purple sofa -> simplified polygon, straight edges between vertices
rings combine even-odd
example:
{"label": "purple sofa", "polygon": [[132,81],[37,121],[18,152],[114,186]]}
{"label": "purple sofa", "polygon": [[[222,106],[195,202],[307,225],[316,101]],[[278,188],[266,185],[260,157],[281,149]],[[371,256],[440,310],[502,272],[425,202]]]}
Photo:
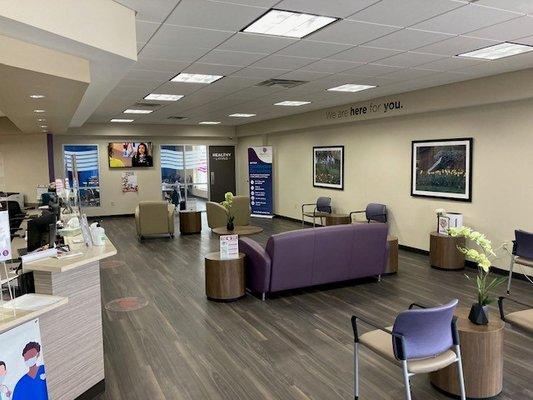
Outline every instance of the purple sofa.
{"label": "purple sofa", "polygon": [[268,240],[266,249],[252,239],[245,237],[239,238],[239,250],[246,254],[246,287],[253,292],[264,294],[286,290],[380,275],[385,272],[387,248],[387,233],[388,229],[386,224],[350,224],[291,231],[271,236]]}

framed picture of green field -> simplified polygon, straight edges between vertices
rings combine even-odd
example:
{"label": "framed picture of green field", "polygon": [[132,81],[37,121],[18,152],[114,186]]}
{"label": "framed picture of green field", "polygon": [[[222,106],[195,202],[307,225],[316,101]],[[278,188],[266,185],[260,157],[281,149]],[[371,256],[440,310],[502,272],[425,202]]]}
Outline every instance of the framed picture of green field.
{"label": "framed picture of green field", "polygon": [[344,146],[328,146],[326,147],[313,147],[313,187],[319,187],[340,190],[344,190]]}
{"label": "framed picture of green field", "polygon": [[473,138],[468,138],[416,141],[412,142],[411,190],[411,195],[416,196],[445,199],[468,202],[472,202],[472,168]]}

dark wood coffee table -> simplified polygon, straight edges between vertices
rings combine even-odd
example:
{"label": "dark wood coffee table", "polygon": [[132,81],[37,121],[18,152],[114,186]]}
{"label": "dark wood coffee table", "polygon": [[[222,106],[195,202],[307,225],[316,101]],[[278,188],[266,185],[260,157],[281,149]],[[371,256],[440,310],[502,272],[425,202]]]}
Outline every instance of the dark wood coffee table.
{"label": "dark wood coffee table", "polygon": [[229,231],[225,226],[221,227],[213,228],[212,230],[215,234],[222,235],[232,235],[236,234],[241,236],[252,235],[257,234],[263,232],[263,228],[257,226],[249,225],[244,226],[235,226],[233,231]]}

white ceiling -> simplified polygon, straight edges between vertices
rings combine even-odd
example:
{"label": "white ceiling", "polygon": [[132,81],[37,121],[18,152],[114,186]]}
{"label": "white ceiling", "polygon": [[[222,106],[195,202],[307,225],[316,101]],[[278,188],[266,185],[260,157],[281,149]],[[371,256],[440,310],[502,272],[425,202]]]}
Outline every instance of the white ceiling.
{"label": "white ceiling", "polygon": [[[138,61],[90,118],[90,122],[105,122],[123,115],[122,111],[152,92],[186,95],[177,102],[157,102],[161,107],[151,114],[135,116],[135,123],[194,124],[204,120],[216,120],[228,125],[235,125],[293,114],[361,100],[526,68],[533,67],[533,52],[495,61],[487,61],[458,58],[456,54],[507,41],[533,45],[533,0],[479,0],[474,3],[463,0],[167,0],[115,0],[137,11]],[[300,40],[238,32],[272,7],[336,17],[340,20]],[[168,82],[179,72],[225,75],[223,79],[209,85]],[[299,79],[309,82],[291,89],[259,87],[254,85],[269,78]],[[373,84],[379,88],[357,93],[331,93],[324,89],[346,83]],[[284,100],[301,100],[313,102],[303,107],[279,107],[272,104]],[[228,113],[257,113],[255,118],[243,119],[228,118]],[[169,116],[188,117],[183,121],[169,120]]]}

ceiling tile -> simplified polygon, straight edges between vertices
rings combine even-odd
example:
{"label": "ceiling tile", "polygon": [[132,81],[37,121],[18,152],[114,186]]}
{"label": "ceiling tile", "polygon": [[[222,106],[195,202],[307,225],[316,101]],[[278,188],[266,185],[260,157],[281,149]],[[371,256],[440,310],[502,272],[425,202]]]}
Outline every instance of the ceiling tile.
{"label": "ceiling tile", "polygon": [[488,62],[483,60],[460,57],[450,57],[420,65],[420,68],[424,68],[437,70],[442,71],[452,71],[475,65],[481,63]]}
{"label": "ceiling tile", "polygon": [[473,4],[468,5],[451,11],[413,26],[413,28],[424,30],[454,34],[461,34],[519,17],[519,14],[487,7],[480,6]]}
{"label": "ceiling tile", "polygon": [[146,43],[151,37],[161,24],[159,23],[155,23],[151,22],[143,21],[136,19],[136,32],[137,42],[142,42]]}
{"label": "ceiling tile", "polygon": [[522,37],[531,35],[533,32],[533,16],[524,16],[518,18],[475,31],[470,32],[466,35],[473,37],[496,40],[503,41],[511,41]]}
{"label": "ceiling tile", "polygon": [[400,70],[403,68],[399,67],[389,66],[377,64],[367,64],[360,66],[353,69],[342,72],[343,75],[350,75],[359,76],[374,77],[382,75]]}
{"label": "ceiling tile", "polygon": [[150,58],[142,57],[138,57],[138,61],[134,64],[133,69],[150,70],[164,72],[175,72],[176,74],[186,67],[191,63],[189,62],[182,62],[170,60],[162,59]]}
{"label": "ceiling tile", "polygon": [[330,74],[326,72],[317,72],[301,70],[295,70],[297,71],[292,71],[279,76],[279,78],[284,79],[311,81],[318,80]]}
{"label": "ceiling tile", "polygon": [[406,67],[414,67],[426,63],[440,59],[446,57],[441,55],[430,54],[414,52],[405,52],[380,60],[380,64],[393,66]]}
{"label": "ceiling tile", "polygon": [[476,4],[488,6],[521,13],[529,14],[533,14],[533,2],[530,0],[479,0]]}
{"label": "ceiling tile", "polygon": [[331,57],[331,59],[338,60],[342,60],[354,62],[359,62],[366,63],[375,61],[395,55],[402,51],[395,50],[376,48],[369,47],[363,46],[358,46],[343,52],[335,55]]}
{"label": "ceiling tile", "polygon": [[275,54],[262,59],[253,64],[254,67],[271,68],[279,68],[292,70],[297,69],[313,62],[318,59],[314,58],[295,57]]}
{"label": "ceiling tile", "polygon": [[472,38],[461,36],[451,38],[440,42],[419,48],[417,51],[420,52],[451,56],[471,51],[499,43],[496,41]]}
{"label": "ceiling tile", "polygon": [[222,3],[238,4],[243,5],[258,7],[267,8],[267,9],[273,6],[280,1],[278,0],[212,0]]}
{"label": "ceiling tile", "polygon": [[356,45],[364,43],[396,31],[399,28],[387,26],[346,20],[341,20],[326,27],[308,36],[308,39],[316,41]]}
{"label": "ceiling tile", "polygon": [[225,50],[238,51],[262,53],[273,53],[289,45],[298,41],[297,39],[278,37],[246,33],[239,32],[225,42],[218,46],[218,50]]}
{"label": "ceiling tile", "polygon": [[287,72],[287,69],[280,69],[262,68],[248,67],[235,72],[232,76],[259,78],[267,79],[277,77]]}
{"label": "ceiling tile", "polygon": [[200,27],[214,29],[234,31],[239,31],[259,17],[267,11],[263,8],[227,3],[223,3],[206,0],[182,0],[166,21],[166,23],[174,25]]}
{"label": "ceiling tile", "polygon": [[174,72],[165,72],[149,70],[135,69],[130,69],[124,77],[124,79],[132,79],[145,80],[165,82],[174,76]]}
{"label": "ceiling tile", "polygon": [[324,59],[305,66],[301,70],[316,72],[335,73],[344,71],[355,67],[361,63],[339,60],[334,60]]}
{"label": "ceiling tile", "polygon": [[157,87],[157,91],[166,94],[176,94],[187,95],[196,92],[206,85],[200,84],[190,83],[172,82],[168,81]]}
{"label": "ceiling tile", "polygon": [[277,52],[278,54],[302,57],[308,57],[325,58],[342,51],[349,49],[352,45],[320,42],[303,39],[305,40],[300,40],[293,44]]}
{"label": "ceiling tile", "polygon": [[388,25],[406,27],[462,6],[465,4],[450,0],[383,0],[347,18],[349,19]]}
{"label": "ceiling tile", "polygon": [[137,12],[136,18],[143,21],[156,22],[162,22],[169,14],[179,1],[180,0],[152,0],[148,1],[144,0],[115,0],[119,3]]}
{"label": "ceiling tile", "polygon": [[383,77],[394,79],[398,81],[413,79],[415,79],[435,74],[439,73],[439,71],[430,70],[415,68],[409,68],[403,69],[386,75]]}
{"label": "ceiling tile", "polygon": [[219,50],[215,49],[210,52],[197,61],[204,63],[218,64],[229,65],[233,65],[245,67],[253,63],[268,55],[266,54],[259,53],[239,52],[233,51]]}
{"label": "ceiling tile", "polygon": [[367,43],[368,46],[391,49],[402,50],[411,50],[450,38],[451,35],[433,32],[429,32],[411,29],[404,29]]}
{"label": "ceiling tile", "polygon": [[521,44],[523,44],[533,46],[533,36],[528,36],[530,37],[521,38],[516,40],[515,42]]}
{"label": "ceiling tile", "polygon": [[285,0],[275,5],[275,8],[285,10],[304,12],[319,15],[344,18],[377,2],[379,0]]}
{"label": "ceiling tile", "polygon": [[138,54],[144,58],[152,58],[181,61],[194,61],[209,51],[209,49],[202,48],[191,46],[191,44],[178,42],[172,46],[166,46],[153,44],[149,42]]}
{"label": "ceiling tile", "polygon": [[216,64],[200,63],[193,63],[185,68],[178,72],[194,73],[198,74],[219,75],[228,76],[242,68],[243,67],[237,66],[232,66]]}
{"label": "ceiling tile", "polygon": [[152,44],[170,46],[174,46],[176,43],[187,44],[192,47],[210,48],[214,48],[228,38],[233,35],[233,32],[215,30],[190,27],[183,27],[164,24],[152,38],[150,42]]}

